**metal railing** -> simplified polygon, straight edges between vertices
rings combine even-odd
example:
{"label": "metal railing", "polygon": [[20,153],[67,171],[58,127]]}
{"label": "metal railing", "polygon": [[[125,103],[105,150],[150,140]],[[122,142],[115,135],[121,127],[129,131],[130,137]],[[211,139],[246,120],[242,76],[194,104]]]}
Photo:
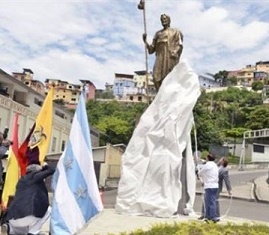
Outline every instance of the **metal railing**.
{"label": "metal railing", "polygon": [[242,148],[240,158],[239,166],[239,170],[244,170],[245,161],[245,157],[246,139],[250,139],[261,138],[269,137],[269,129],[267,128],[263,129],[255,130],[246,131],[244,132],[243,137]]}

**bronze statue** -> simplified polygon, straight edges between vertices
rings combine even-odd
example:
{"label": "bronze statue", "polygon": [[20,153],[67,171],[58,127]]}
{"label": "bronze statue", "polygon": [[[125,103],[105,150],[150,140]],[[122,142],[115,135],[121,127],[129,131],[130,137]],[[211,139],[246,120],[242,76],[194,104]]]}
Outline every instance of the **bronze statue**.
{"label": "bronze statue", "polygon": [[171,72],[174,67],[179,61],[183,48],[183,34],[179,30],[174,28],[170,28],[170,23],[171,21],[169,16],[163,13],[160,18],[162,23],[163,29],[157,31],[150,46],[147,42],[147,35],[145,32],[143,35],[143,40],[145,44],[149,54],[156,53],[156,58],[155,63],[153,69],[153,78],[155,87],[158,92],[164,78]]}

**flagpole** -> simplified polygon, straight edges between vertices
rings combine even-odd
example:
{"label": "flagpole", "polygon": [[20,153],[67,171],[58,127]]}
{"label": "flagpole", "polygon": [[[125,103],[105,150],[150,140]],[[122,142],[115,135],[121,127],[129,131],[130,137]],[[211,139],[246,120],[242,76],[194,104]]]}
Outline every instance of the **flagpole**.
{"label": "flagpole", "polygon": [[[148,85],[148,59],[147,46],[145,43],[145,59],[146,75],[146,92],[147,102],[149,106],[149,102]],[[140,3],[138,5],[138,9],[143,10],[143,16],[144,30],[144,34],[148,35],[147,34],[146,17],[145,0],[140,0]]]}

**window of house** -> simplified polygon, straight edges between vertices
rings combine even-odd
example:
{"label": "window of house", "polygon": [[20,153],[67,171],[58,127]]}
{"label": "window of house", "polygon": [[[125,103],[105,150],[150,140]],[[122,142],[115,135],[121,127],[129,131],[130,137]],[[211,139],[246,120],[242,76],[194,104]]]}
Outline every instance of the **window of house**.
{"label": "window of house", "polygon": [[56,148],[56,146],[57,138],[55,137],[52,138],[52,143],[51,152],[55,152]]}
{"label": "window of house", "polygon": [[41,107],[43,103],[43,101],[41,101],[37,98],[35,96],[34,101],[34,103]]}
{"label": "window of house", "polygon": [[140,96],[138,96],[138,101],[142,101],[142,97]]}
{"label": "window of house", "polygon": [[130,96],[130,100],[133,100],[133,96]]}
{"label": "window of house", "polygon": [[5,95],[5,96],[8,95],[8,87],[4,86],[0,83],[0,94]]}
{"label": "window of house", "polygon": [[61,146],[61,151],[63,152],[65,149],[66,142],[67,141],[63,140]]}
{"label": "window of house", "polygon": [[261,145],[255,145],[254,143],[253,148],[253,152],[260,153],[264,153],[265,149],[265,147]]}
{"label": "window of house", "polygon": [[61,112],[57,110],[55,111],[55,115],[56,115],[64,119],[65,116],[64,113]]}

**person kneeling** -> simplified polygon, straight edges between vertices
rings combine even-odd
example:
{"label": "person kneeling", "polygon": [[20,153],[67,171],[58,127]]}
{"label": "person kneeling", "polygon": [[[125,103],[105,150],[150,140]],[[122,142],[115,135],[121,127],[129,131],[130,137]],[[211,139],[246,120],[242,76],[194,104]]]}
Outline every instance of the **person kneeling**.
{"label": "person kneeling", "polygon": [[55,169],[45,164],[42,168],[39,162],[28,166],[26,174],[21,178],[17,184],[14,198],[11,203],[7,213],[7,234],[12,234],[16,235],[21,234],[35,235],[39,233],[43,225],[50,216],[50,211],[48,193],[44,180],[46,178],[54,173]]}

